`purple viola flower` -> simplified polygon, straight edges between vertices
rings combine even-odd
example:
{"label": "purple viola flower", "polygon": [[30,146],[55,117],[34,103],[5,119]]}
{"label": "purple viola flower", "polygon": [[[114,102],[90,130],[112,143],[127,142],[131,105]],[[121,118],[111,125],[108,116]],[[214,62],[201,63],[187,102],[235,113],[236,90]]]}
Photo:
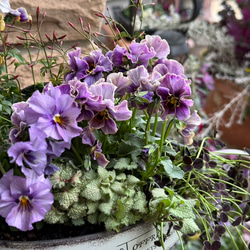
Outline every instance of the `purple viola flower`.
{"label": "purple viola flower", "polygon": [[23,138],[27,137],[27,129],[29,125],[27,123],[24,110],[28,107],[28,103],[24,102],[20,102],[18,103],[14,103],[12,106],[13,113],[12,113],[11,117],[11,121],[14,126],[10,131],[9,134],[9,138],[13,144],[14,143],[15,143],[22,140]]}
{"label": "purple viola flower", "polygon": [[190,111],[189,107],[193,105],[193,101],[187,98],[189,98],[191,94],[191,90],[189,85],[190,81],[182,77],[175,74],[166,74],[165,77],[160,80],[161,84],[156,91],[161,100],[162,113],[161,116],[162,119],[165,120],[167,115],[174,115],[179,120],[184,120],[190,115]]}
{"label": "purple viola flower", "polygon": [[[47,136],[57,140],[63,140],[67,142],[70,142],[72,138],[73,138],[81,134],[82,129],[77,125],[77,118],[80,113],[80,109],[76,105],[75,100],[69,95],[65,94],[61,94],[60,89],[56,87],[42,94],[37,91],[33,93],[32,97],[28,100],[29,104],[29,108],[25,110],[27,112],[26,116],[33,120],[31,126],[35,126],[39,128],[45,132]],[[37,120],[33,121],[35,116]]]}
{"label": "purple viola flower", "polygon": [[86,77],[85,75],[84,80],[89,86],[93,84],[101,78],[103,77],[103,72],[108,72],[112,70],[113,69],[113,65],[109,58],[103,55],[101,51],[100,51],[97,50],[90,53],[90,56],[84,57],[84,59],[87,63],[88,64],[88,68],[86,72]]}
{"label": "purple viola flower", "polygon": [[107,76],[107,82],[110,82],[116,86],[115,92],[116,96],[121,97],[125,95],[129,90],[129,86],[131,85],[131,81],[120,72],[116,73],[112,73]]}
{"label": "purple viola flower", "polygon": [[103,77],[103,72],[108,72],[112,70],[113,69],[113,65],[110,59],[101,52],[102,51],[97,50],[90,53],[90,56],[88,56],[80,58],[80,54],[79,50],[71,52],[68,54],[70,66],[72,70],[66,74],[65,80],[67,82],[71,80],[75,77],[76,77],[80,80],[84,81],[90,86],[101,78]]}
{"label": "purple viola flower", "polygon": [[133,40],[130,45],[129,48],[129,52],[126,53],[126,55],[131,61],[131,62],[136,64],[137,65],[143,65],[146,67],[148,66],[149,60],[155,57],[156,53],[152,47],[150,48],[147,47],[146,43],[138,43]]}
{"label": "purple viola flower", "polygon": [[162,39],[160,36],[156,35],[146,35],[145,38],[139,43],[143,44],[145,43],[151,52],[152,48],[155,52],[155,57],[160,58],[158,59],[165,58],[168,56],[170,52],[170,48],[166,40]]}
{"label": "purple viola flower", "polygon": [[26,178],[18,176],[13,176],[13,169],[10,169],[0,180],[0,215],[6,219],[6,223],[10,226],[12,226],[24,231],[32,230],[33,228],[32,224],[39,221],[43,220],[46,214],[51,208],[53,201],[53,196],[50,191],[52,187],[50,181],[42,176],[37,176],[34,171],[28,170],[26,174]]}
{"label": "purple viola flower", "polygon": [[124,62],[124,57],[127,52],[127,49],[123,47],[118,46],[120,45],[115,45],[117,46],[112,50],[114,51],[108,51],[106,55],[112,62],[114,66],[122,66]]}
{"label": "purple viola flower", "polygon": [[184,136],[184,139],[185,145],[191,145],[193,141],[194,134],[194,130],[201,124],[201,119],[199,115],[198,116],[196,109],[188,118],[183,121],[185,124],[184,128],[179,132]]}
{"label": "purple viola flower", "polygon": [[128,109],[126,100],[122,101],[120,104],[116,105],[114,103],[114,98],[115,88],[116,88],[113,84],[102,82],[99,84],[93,85],[90,87],[90,91],[96,96],[100,96],[102,99],[102,103],[106,107],[101,110],[99,109],[96,113],[95,111],[95,116],[89,121],[89,125],[91,130],[100,129],[106,134],[113,134],[117,132],[117,128],[116,124],[114,120],[118,121],[122,121],[130,119],[132,112]]}
{"label": "purple viola flower", "polygon": [[27,21],[31,20],[31,16],[27,13],[27,10],[23,7],[21,7],[17,9],[20,14],[18,20],[20,22],[29,22]]}
{"label": "purple viola flower", "polygon": [[96,160],[98,164],[99,165],[105,168],[108,164],[109,162],[106,158],[104,154],[103,155],[101,147],[102,145],[98,140],[97,143],[93,148],[92,146],[91,153],[91,154],[94,160]]}
{"label": "purple viola flower", "polygon": [[128,79],[132,82],[131,83],[128,87],[128,93],[133,93],[138,89],[141,87],[142,82],[148,82],[149,80],[149,74],[146,68],[142,65],[128,71],[127,72]]}
{"label": "purple viola flower", "polygon": [[29,133],[30,135],[31,141],[27,141],[23,142],[21,141],[14,144],[9,148],[8,153],[9,157],[10,157],[14,158],[10,161],[13,162],[11,163],[16,162],[17,165],[20,166],[23,173],[26,174],[28,170],[27,166],[28,167],[35,171],[37,175],[42,175],[44,172],[45,167],[47,163],[47,155],[46,157],[47,144],[45,140],[46,134],[42,131],[37,128],[34,127],[29,129]]}
{"label": "purple viola flower", "polygon": [[96,139],[95,135],[91,132],[89,127],[85,127],[83,130],[82,135],[82,143],[85,144],[90,145],[92,147],[94,144],[96,140]]}
{"label": "purple viola flower", "polygon": [[153,69],[154,71],[158,71],[162,76],[166,75],[167,73],[171,73],[182,76],[185,78],[184,69],[183,65],[181,64],[177,61],[173,59],[159,59],[155,64],[155,65]]}
{"label": "purple viola flower", "polygon": [[65,78],[66,82],[73,79],[75,77],[80,80],[83,79],[86,75],[86,70],[88,69],[88,65],[86,61],[82,59],[81,58],[81,48],[75,48],[77,49],[68,53],[68,57],[69,65],[71,69],[71,71],[65,74]]}

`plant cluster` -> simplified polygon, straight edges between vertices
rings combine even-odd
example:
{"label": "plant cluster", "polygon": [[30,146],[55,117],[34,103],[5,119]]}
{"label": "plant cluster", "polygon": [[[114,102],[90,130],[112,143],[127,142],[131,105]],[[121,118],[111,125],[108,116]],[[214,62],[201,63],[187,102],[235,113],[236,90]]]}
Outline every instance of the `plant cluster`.
{"label": "plant cluster", "polygon": [[[247,157],[237,156],[233,160],[225,156],[225,151],[209,151],[206,146],[207,137],[197,141],[193,138],[196,128],[200,123],[200,118],[193,108],[193,101],[191,97],[191,81],[186,77],[183,66],[175,60],[167,58],[170,52],[168,42],[157,36],[140,35],[127,47],[116,46],[113,50],[105,51],[105,45],[100,44],[102,49],[93,50],[88,56],[82,56],[80,48],[74,46],[67,54],[66,71],[59,79],[55,73],[50,82],[44,85],[41,90],[33,89],[30,96],[24,96],[19,92],[21,99],[8,100],[9,111],[1,115],[1,122],[9,122],[1,131],[9,129],[8,137],[1,140],[2,151],[0,189],[0,214],[9,226],[24,231],[32,230],[34,225],[41,221],[52,224],[57,223],[65,225],[79,226],[86,223],[103,224],[107,230],[119,231],[122,227],[131,225],[141,221],[149,221],[160,227],[166,223],[171,223],[173,229],[186,235],[200,233],[205,249],[220,249],[222,236],[228,234],[237,250],[235,238],[230,231],[237,230],[237,236],[242,238],[241,233],[245,223],[249,218],[249,197],[247,180],[249,163],[247,159],[249,150],[239,152]],[[73,23],[69,25],[91,41],[93,37],[98,41],[98,33],[91,33],[91,29],[78,30]],[[1,92],[8,92],[12,82],[6,73],[2,70],[2,83],[7,85]],[[107,23],[117,25],[111,18],[98,13]],[[223,148],[223,142],[214,140],[218,149]],[[158,239],[164,250],[164,234]],[[44,49],[46,44],[41,40],[36,40]],[[2,54],[5,60],[9,52],[5,50]],[[45,53],[44,62],[51,62]],[[52,68],[54,64],[46,63],[45,67]],[[123,35],[117,30],[118,34],[114,39]],[[1,42],[6,45],[4,38]]]}

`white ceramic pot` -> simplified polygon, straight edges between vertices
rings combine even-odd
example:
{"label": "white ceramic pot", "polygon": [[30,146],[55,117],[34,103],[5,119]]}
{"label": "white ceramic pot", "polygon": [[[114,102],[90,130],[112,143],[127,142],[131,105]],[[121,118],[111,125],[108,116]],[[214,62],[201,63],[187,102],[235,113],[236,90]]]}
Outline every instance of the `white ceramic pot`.
{"label": "white ceramic pot", "polygon": [[[123,230],[119,233],[111,232],[98,233],[90,235],[57,240],[20,242],[0,241],[0,249],[3,250],[12,249],[21,250],[41,249],[48,250],[46,249],[61,250],[127,250],[147,250],[162,249],[161,247],[157,247],[154,243],[157,239],[156,230],[152,224],[139,224],[133,227],[129,227]],[[177,243],[179,239],[177,234],[173,229],[171,231],[167,238],[166,237],[165,246],[166,250],[170,249]],[[168,232],[169,225],[165,225],[164,232]]]}

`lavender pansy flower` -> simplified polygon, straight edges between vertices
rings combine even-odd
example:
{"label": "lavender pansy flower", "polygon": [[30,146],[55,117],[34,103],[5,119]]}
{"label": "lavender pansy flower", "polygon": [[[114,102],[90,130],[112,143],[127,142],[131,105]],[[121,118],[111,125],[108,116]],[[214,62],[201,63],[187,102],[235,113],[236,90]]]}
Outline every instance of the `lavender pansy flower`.
{"label": "lavender pansy flower", "polygon": [[33,228],[32,224],[39,221],[43,220],[46,214],[51,208],[53,201],[53,196],[50,192],[52,186],[49,180],[44,178],[43,176],[37,176],[34,171],[30,170],[26,171],[26,178],[18,176],[13,176],[13,168],[0,178],[0,215],[5,218],[8,225],[12,226],[24,231],[32,230]]}
{"label": "lavender pansy flower", "polygon": [[132,41],[129,47],[129,51],[126,54],[126,56],[130,59],[132,63],[134,63],[138,65],[143,65],[146,67],[148,66],[149,60],[155,57],[156,53],[152,47],[150,48],[149,49],[145,43],[138,43],[134,41]]}
{"label": "lavender pansy flower", "polygon": [[191,91],[188,80],[182,77],[175,74],[168,74],[163,78],[160,80],[161,84],[156,91],[161,100],[162,113],[161,116],[162,119],[165,120],[167,115],[174,115],[179,120],[183,120],[187,118],[190,114],[190,110],[189,107],[193,105],[193,101],[191,99],[187,99],[191,96]]}
{"label": "lavender pansy flower", "polygon": [[121,66],[124,62],[124,57],[127,52],[127,49],[123,47],[121,47],[118,45],[117,44],[113,51],[111,51],[107,52],[106,56],[111,60],[114,66]]}
{"label": "lavender pansy flower", "polygon": [[46,151],[47,149],[47,144],[45,140],[46,134],[42,131],[34,127],[29,129],[29,133],[30,135],[31,141],[27,141],[23,142],[21,141],[14,144],[9,148],[8,153],[9,157],[13,158],[11,162],[16,162],[17,165],[21,167],[21,169],[24,174],[28,171],[28,167],[32,169],[36,172],[37,175],[42,175],[44,171],[45,167],[47,163]]}
{"label": "lavender pansy flower", "polygon": [[37,91],[32,96],[29,100],[29,107],[30,107],[27,111],[27,117],[37,117],[37,120],[30,125],[39,128],[45,132],[47,136],[57,140],[63,140],[67,142],[70,142],[72,138],[73,138],[81,134],[82,128],[78,127],[77,122],[77,118],[80,113],[80,109],[76,105],[75,100],[69,95],[65,94],[61,94],[60,89],[55,87],[52,92],[53,94],[51,96],[49,91],[42,94]]}

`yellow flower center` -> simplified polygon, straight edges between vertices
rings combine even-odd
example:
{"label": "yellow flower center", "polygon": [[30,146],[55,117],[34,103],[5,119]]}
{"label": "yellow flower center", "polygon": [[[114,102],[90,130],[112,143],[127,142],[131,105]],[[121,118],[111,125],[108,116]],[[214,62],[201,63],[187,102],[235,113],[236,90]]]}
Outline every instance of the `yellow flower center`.
{"label": "yellow flower center", "polygon": [[53,120],[57,123],[61,125],[62,123],[63,125],[63,118],[59,115],[61,114],[56,114],[53,118]]}
{"label": "yellow flower center", "polygon": [[21,207],[26,207],[30,204],[29,199],[27,196],[22,196],[19,198],[21,205]]}

